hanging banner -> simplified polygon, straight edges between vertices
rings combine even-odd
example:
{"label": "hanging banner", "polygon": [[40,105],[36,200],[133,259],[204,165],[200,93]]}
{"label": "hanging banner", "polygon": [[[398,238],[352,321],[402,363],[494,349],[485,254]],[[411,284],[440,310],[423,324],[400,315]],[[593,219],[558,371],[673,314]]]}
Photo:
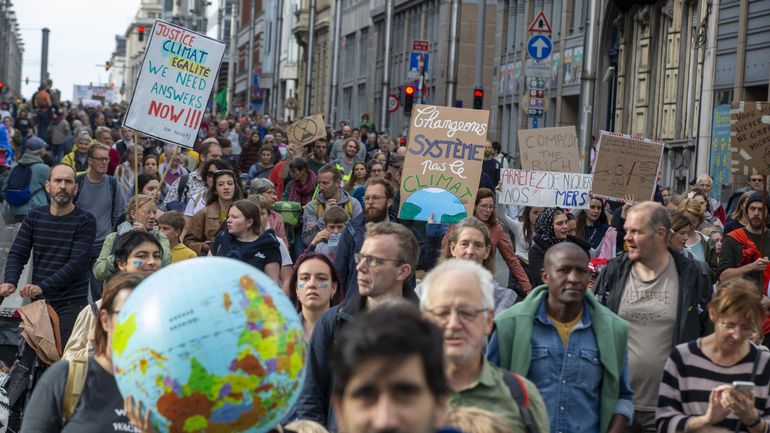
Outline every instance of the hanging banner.
{"label": "hanging banner", "polygon": [[216,81],[217,74],[225,51],[226,44],[198,33],[158,19],[152,29],[138,77],[124,122],[124,126],[157,139],[190,148],[194,145],[201,122]]}
{"label": "hanging banner", "polygon": [[633,196],[635,202],[652,200],[664,147],[664,143],[641,138],[601,131],[599,141],[597,154],[593,172],[592,194],[614,200],[623,201],[625,196]]}
{"label": "hanging banner", "polygon": [[713,184],[711,196],[717,200],[722,200],[721,194],[723,187],[730,184],[730,135],[731,131],[730,118],[730,104],[723,104],[714,108],[712,123],[712,142],[710,156],[710,174],[713,179]]}
{"label": "hanging banner", "polygon": [[406,157],[401,178],[399,218],[414,220],[427,221],[432,217],[434,221],[444,223],[456,223],[472,215],[481,174],[489,115],[488,111],[415,104],[411,115]]}
{"label": "hanging banner", "polygon": [[502,204],[515,204],[523,206],[542,207],[559,207],[573,209],[585,209],[589,207],[591,186],[593,176],[589,174],[536,171],[514,169],[502,169],[501,174],[502,189],[498,195],[498,202]]}

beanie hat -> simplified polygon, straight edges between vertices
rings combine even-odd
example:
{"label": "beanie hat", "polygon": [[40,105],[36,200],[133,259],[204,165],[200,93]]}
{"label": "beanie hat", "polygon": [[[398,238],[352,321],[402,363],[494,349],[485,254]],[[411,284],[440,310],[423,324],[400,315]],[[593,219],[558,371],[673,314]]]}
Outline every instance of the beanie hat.
{"label": "beanie hat", "polygon": [[25,141],[24,147],[26,150],[35,151],[46,148],[46,142],[38,137],[32,136]]}
{"label": "beanie hat", "polygon": [[745,204],[747,210],[751,203],[759,201],[763,202],[766,208],[770,208],[770,206],[768,206],[768,200],[766,195],[762,192],[755,192],[749,196]]}

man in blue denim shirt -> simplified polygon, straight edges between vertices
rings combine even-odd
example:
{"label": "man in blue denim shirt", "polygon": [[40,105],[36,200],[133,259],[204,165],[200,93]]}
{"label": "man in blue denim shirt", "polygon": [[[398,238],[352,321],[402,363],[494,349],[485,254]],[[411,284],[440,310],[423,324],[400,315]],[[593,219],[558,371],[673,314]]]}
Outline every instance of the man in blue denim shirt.
{"label": "man in blue denim shirt", "polygon": [[633,417],[632,392],[628,383],[628,370],[626,357],[628,324],[597,302],[593,296],[586,296],[589,277],[587,256],[581,248],[571,242],[553,245],[546,253],[542,275],[545,284],[533,290],[524,301],[502,313],[495,319],[497,340],[491,345],[499,350],[500,366],[527,377],[536,384],[546,403],[550,419],[552,433],[581,432],[623,432]]}

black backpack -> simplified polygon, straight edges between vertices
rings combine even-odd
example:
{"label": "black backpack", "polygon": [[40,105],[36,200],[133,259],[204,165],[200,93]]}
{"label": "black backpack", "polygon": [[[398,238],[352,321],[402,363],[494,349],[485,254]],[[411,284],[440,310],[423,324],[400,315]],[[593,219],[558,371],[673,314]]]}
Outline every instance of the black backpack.
{"label": "black backpack", "polygon": [[179,179],[179,183],[177,191],[178,197],[176,201],[169,202],[165,206],[167,211],[176,211],[183,212],[187,205],[187,201],[183,200],[183,196],[187,193],[189,178],[190,174],[185,174]]}

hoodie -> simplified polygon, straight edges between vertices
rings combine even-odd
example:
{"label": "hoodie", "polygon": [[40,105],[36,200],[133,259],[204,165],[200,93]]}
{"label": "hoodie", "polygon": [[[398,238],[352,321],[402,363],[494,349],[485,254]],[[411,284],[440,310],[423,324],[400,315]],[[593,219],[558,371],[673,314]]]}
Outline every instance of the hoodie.
{"label": "hoodie", "polygon": [[[324,219],[327,199],[320,192],[316,197],[305,205],[303,212],[302,238],[306,245],[310,244],[318,232],[324,228],[325,224]],[[341,206],[348,214],[351,219],[362,213],[362,209],[361,204],[350,196],[348,192],[343,189],[339,189],[340,197],[336,204]]]}
{"label": "hoodie", "polygon": [[270,263],[276,263],[281,264],[281,258],[278,241],[274,231],[270,229],[261,234],[255,241],[249,242],[242,242],[237,240],[226,230],[221,230],[214,239],[210,248],[211,255],[230,258],[244,262],[249,264],[264,272],[266,265]]}

